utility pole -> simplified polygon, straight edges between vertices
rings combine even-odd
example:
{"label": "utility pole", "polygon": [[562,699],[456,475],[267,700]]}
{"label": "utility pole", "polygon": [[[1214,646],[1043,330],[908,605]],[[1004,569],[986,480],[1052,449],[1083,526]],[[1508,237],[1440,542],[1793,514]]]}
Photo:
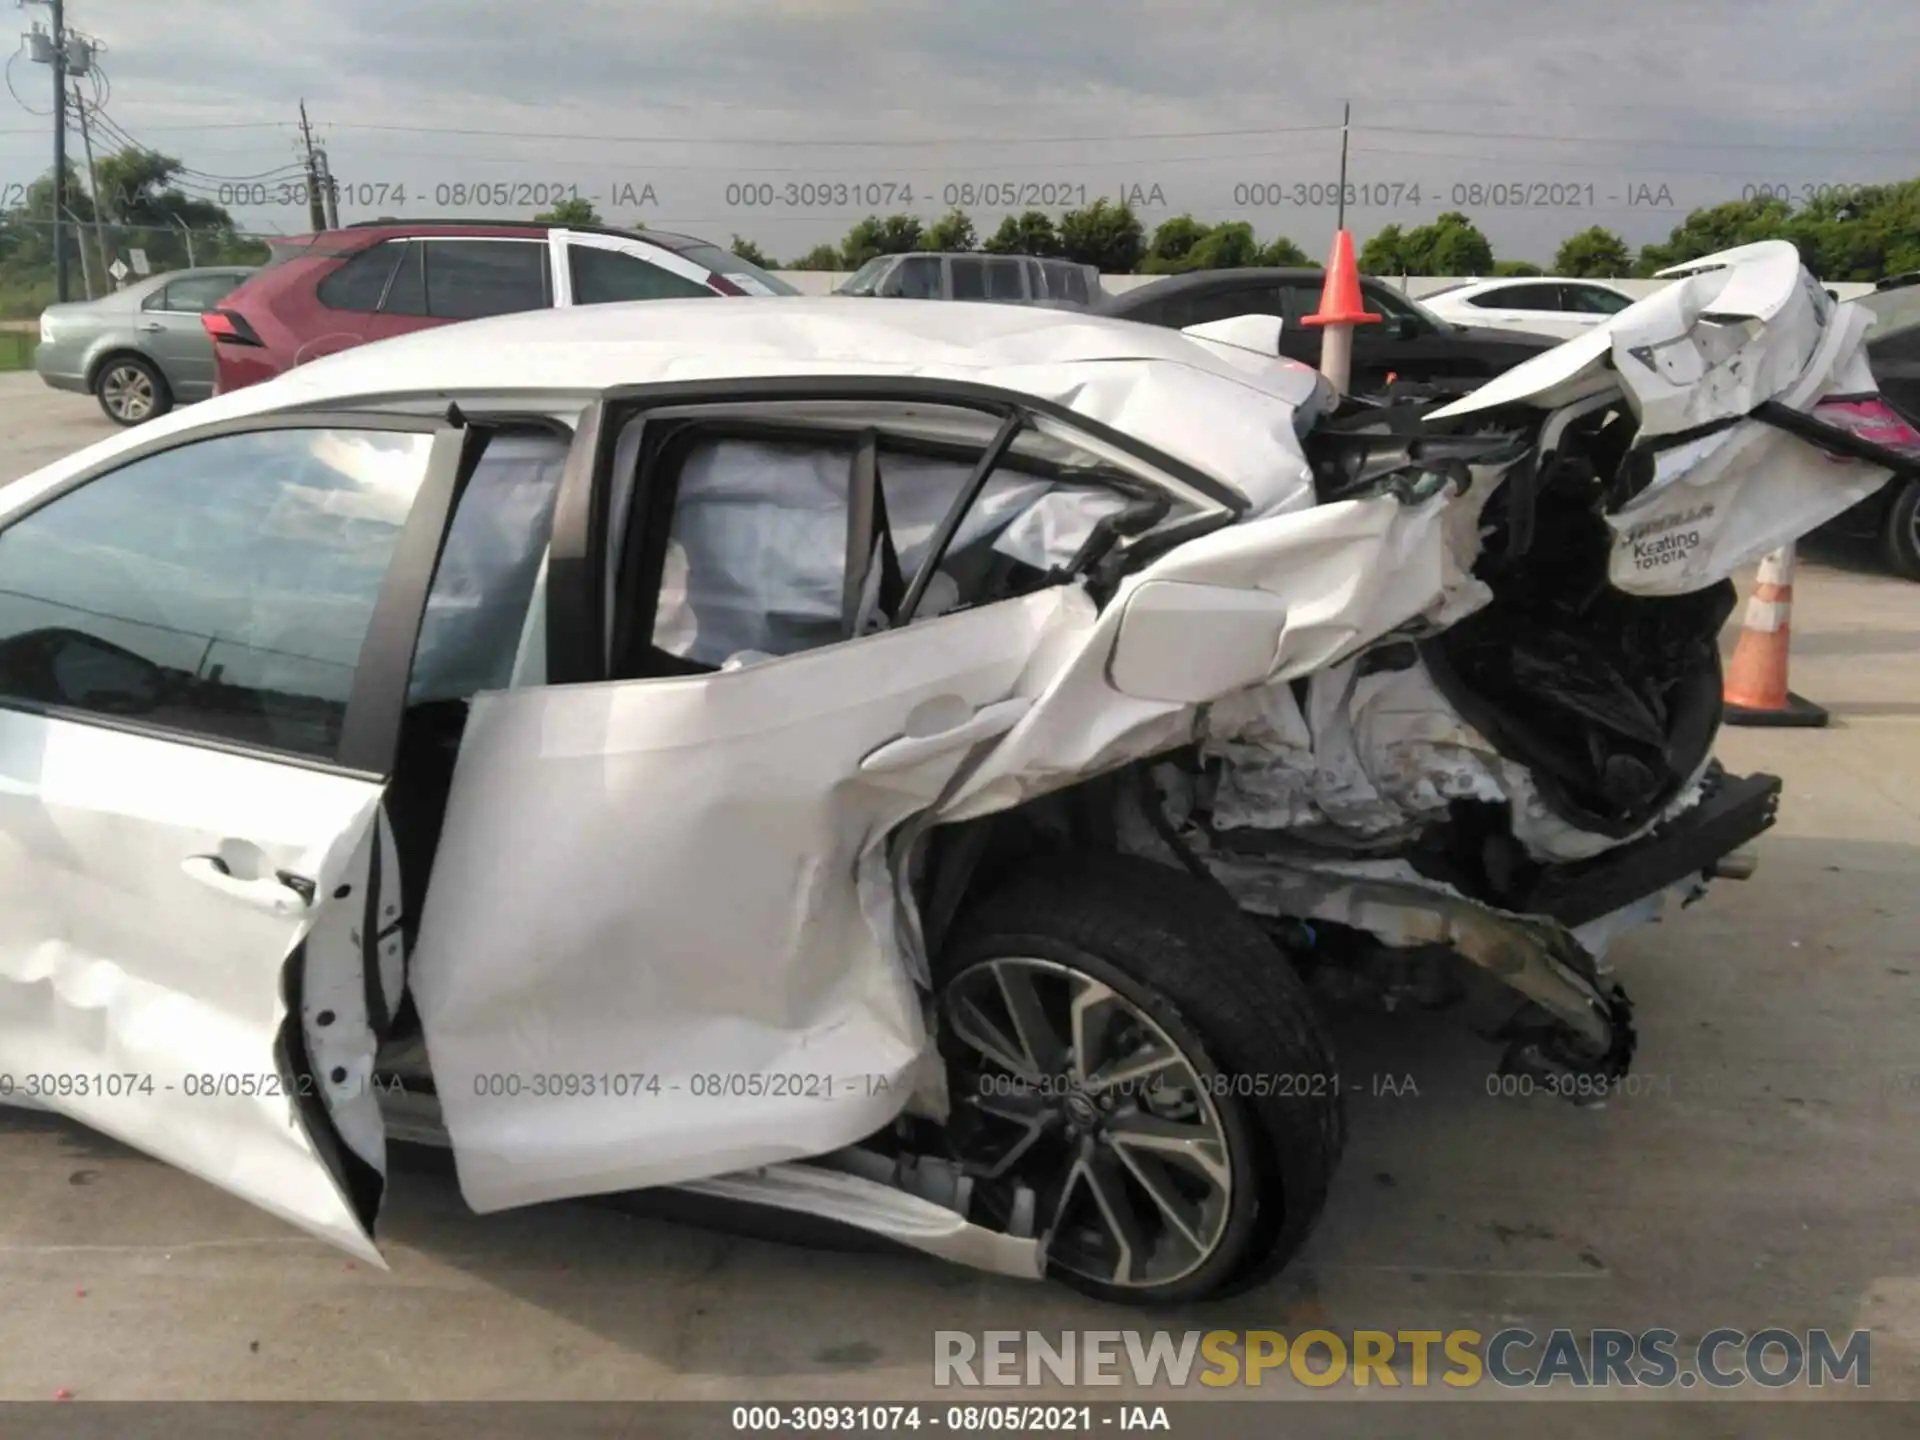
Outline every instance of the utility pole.
{"label": "utility pole", "polygon": [[323,147],[317,151],[318,166],[322,181],[326,226],[331,231],[339,228],[337,205],[337,184],[331,172],[328,151]]}
{"label": "utility pole", "polygon": [[1350,102],[1343,102],[1343,118],[1341,130],[1341,149],[1336,229],[1345,230],[1344,216],[1346,197],[1348,166],[1348,151],[1349,129],[1351,109]]}
{"label": "utility pole", "polygon": [[316,155],[303,98],[300,103],[300,123],[305,153],[305,167],[309,216],[312,229],[317,232],[328,228],[324,204],[319,162]]}
{"label": "utility pole", "polygon": [[[52,218],[57,300],[64,303],[70,296],[68,257],[66,252],[64,219],[67,209],[65,124],[67,83],[69,64],[63,0],[21,0],[22,4],[48,3],[50,11],[51,35],[36,25],[29,36],[31,60],[51,65],[53,77],[53,171]],[[84,72],[87,63],[83,52],[79,69]]]}
{"label": "utility pole", "polygon": [[73,222],[75,233],[79,241],[77,247],[80,257],[83,283],[85,287],[87,300],[95,299],[92,270],[86,246],[84,242],[84,225],[76,214],[68,213]]}
{"label": "utility pole", "polygon": [[87,119],[85,102],[76,90],[73,100],[78,116],[88,171],[88,179],[93,201],[95,245],[103,275],[109,277],[112,258],[109,252],[102,222],[104,206],[97,175]]}
{"label": "utility pole", "polygon": [[191,229],[178,216],[169,214],[167,218],[181,230],[184,239],[189,269],[195,267],[197,263],[195,255]]}

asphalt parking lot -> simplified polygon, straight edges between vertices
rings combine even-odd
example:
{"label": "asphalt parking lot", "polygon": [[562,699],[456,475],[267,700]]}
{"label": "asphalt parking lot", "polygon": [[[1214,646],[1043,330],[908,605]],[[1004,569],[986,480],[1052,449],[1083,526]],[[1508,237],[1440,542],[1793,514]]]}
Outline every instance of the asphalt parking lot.
{"label": "asphalt parking lot", "polygon": [[[383,1228],[390,1273],[361,1266],[213,1189],[50,1116],[0,1111],[0,1398],[322,1399],[893,1399],[929,1395],[934,1330],[1114,1328],[1436,1329],[1666,1327],[1692,1338],[1716,1327],[1873,1330],[1873,1393],[1920,1398],[1920,937],[1920,591],[1847,556],[1821,555],[1804,565],[1795,595],[1793,685],[1833,709],[1827,731],[1727,731],[1720,752],[1730,766],[1786,776],[1782,822],[1761,842],[1758,874],[1623,942],[1617,966],[1638,1007],[1645,1093],[1596,1109],[1488,1095],[1494,1052],[1439,1016],[1343,1016],[1338,1028],[1352,1099],[1352,1142],[1325,1220],[1302,1260],[1263,1293],[1178,1314],[1135,1318],[1050,1286],[1025,1286],[910,1258],[817,1252],[686,1228],[606,1204],[567,1204],[485,1218],[466,1213],[447,1167],[411,1159],[398,1170]],[[88,398],[51,394],[31,374],[0,376],[0,482],[113,430]],[[1272,1398],[1353,1397],[1353,1390],[1266,1386]]]}

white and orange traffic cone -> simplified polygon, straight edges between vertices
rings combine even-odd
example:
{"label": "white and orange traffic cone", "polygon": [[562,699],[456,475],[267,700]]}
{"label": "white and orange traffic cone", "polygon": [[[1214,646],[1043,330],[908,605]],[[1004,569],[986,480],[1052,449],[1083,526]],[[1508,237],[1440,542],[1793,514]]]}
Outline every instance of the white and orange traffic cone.
{"label": "white and orange traffic cone", "polygon": [[1825,709],[1790,691],[1788,681],[1794,547],[1791,543],[1763,558],[1736,648],[1727,669],[1723,694],[1723,722],[1733,725],[1818,728],[1827,725],[1830,716]]}
{"label": "white and orange traffic cone", "polygon": [[1344,397],[1350,388],[1353,329],[1359,323],[1382,323],[1384,316],[1366,311],[1351,234],[1342,228],[1336,231],[1323,285],[1323,290],[1318,313],[1302,318],[1301,325],[1324,327],[1320,368],[1335,390]]}

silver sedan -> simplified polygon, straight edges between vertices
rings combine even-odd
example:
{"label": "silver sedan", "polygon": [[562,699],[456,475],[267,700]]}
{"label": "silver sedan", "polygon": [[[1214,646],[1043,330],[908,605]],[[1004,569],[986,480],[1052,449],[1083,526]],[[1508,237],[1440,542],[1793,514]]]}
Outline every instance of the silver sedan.
{"label": "silver sedan", "polygon": [[247,266],[188,268],[150,277],[96,300],[49,306],[42,314],[36,370],[50,387],[95,394],[108,417],[120,425],[135,425],[211,394],[214,382],[213,343],[203,328],[200,317],[255,272]]}

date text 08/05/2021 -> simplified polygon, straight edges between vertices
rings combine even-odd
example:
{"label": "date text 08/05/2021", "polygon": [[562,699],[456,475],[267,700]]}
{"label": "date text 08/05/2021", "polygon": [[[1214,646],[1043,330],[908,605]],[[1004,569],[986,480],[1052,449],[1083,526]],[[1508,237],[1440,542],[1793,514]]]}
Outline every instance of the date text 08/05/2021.
{"label": "date text 08/05/2021", "polygon": [[[720,199],[730,211],[881,209],[935,204],[951,208],[1056,209],[1085,208],[1104,200],[1142,210],[1166,209],[1170,203],[1164,186],[1156,181],[1131,182],[1108,187],[1076,180],[974,179],[920,182],[887,179],[775,181],[743,179],[725,181]],[[338,204],[374,209],[429,201],[440,210],[549,208],[567,203],[585,203],[597,208],[646,210],[664,203],[659,187],[647,181],[616,181],[604,186],[567,181],[442,181],[433,183],[336,180],[324,186]],[[225,206],[302,206],[308,203],[311,188],[303,182],[236,181],[217,185],[214,199]]]}
{"label": "date text 08/05/2021", "polygon": [[908,1403],[865,1403],[751,1404],[731,1407],[731,1427],[735,1432],[758,1433],[827,1434],[916,1431],[926,1428],[964,1434],[991,1433],[1090,1433],[1100,1429],[1171,1432],[1175,1429],[1165,1404],[972,1404],[943,1406]]}
{"label": "date text 08/05/2021", "polygon": [[[472,1081],[475,1095],[498,1098],[653,1098],[675,1096],[697,1099],[829,1099],[884,1095],[901,1083],[885,1074],[799,1072],[696,1072],[682,1076],[632,1070],[628,1072],[480,1073]],[[0,1074],[0,1103],[16,1099],[31,1102],[100,1098],[133,1100],[167,1094],[192,1099],[302,1097],[328,1092],[406,1093],[404,1078],[377,1073],[357,1077],[341,1067],[321,1076],[306,1072],[285,1076],[277,1072],[192,1072],[168,1077],[135,1071]]]}

